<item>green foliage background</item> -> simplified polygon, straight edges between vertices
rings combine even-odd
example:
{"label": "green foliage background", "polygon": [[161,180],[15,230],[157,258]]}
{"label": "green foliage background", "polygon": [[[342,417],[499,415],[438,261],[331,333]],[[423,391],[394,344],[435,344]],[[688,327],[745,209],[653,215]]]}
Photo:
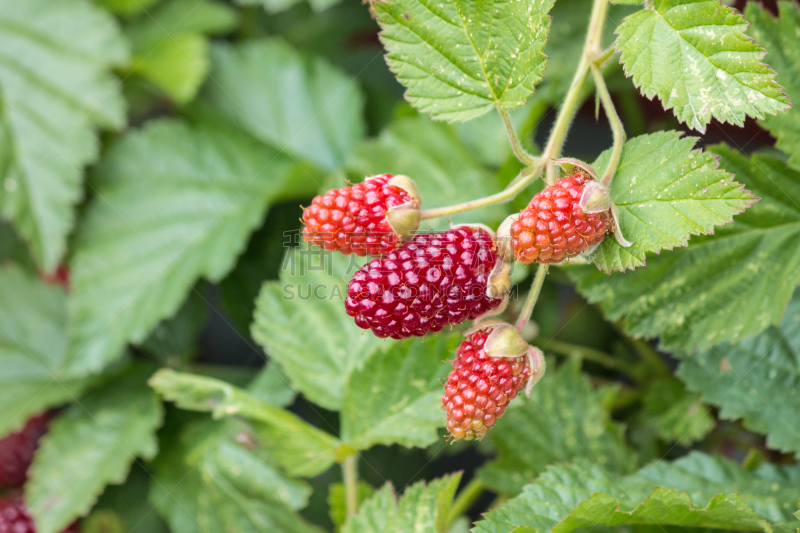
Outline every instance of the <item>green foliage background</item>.
{"label": "green foliage background", "polygon": [[[629,134],[611,190],[630,249],[608,237],[584,265],[552,268],[525,336],[548,355],[548,371],[529,397],[515,400],[484,442],[448,444],[443,437],[442,384],[464,328],[400,342],[378,339],[356,327],[343,309],[346,281],[363,259],[329,255],[301,244],[299,216],[315,194],[378,173],[407,174],[417,181],[426,210],[501,192],[523,168],[511,151],[498,109],[506,110],[526,150],[539,154],[582,54],[592,1],[384,0],[369,6],[351,0],[0,0],[0,438],[18,429],[34,414],[50,409],[56,416],[38,451],[23,493],[40,533],[57,533],[77,519],[86,533],[346,532],[350,533],[568,531],[581,527],[672,532],[678,528],[796,532],[800,480],[800,250],[800,10],[796,3],[727,5],[716,0],[623,1],[610,6],[600,45],[614,54],[602,71]],[[563,153],[606,168],[612,139],[603,113],[596,114],[590,81]],[[495,227],[543,186],[539,180],[511,202],[453,216],[452,223],[479,222]],[[530,285],[532,270],[520,264],[513,269],[515,288],[505,318],[513,320]],[[348,488],[360,503],[357,515],[346,514]],[[340,465],[357,470],[359,481],[343,480]],[[442,230],[448,219],[423,221]]]}

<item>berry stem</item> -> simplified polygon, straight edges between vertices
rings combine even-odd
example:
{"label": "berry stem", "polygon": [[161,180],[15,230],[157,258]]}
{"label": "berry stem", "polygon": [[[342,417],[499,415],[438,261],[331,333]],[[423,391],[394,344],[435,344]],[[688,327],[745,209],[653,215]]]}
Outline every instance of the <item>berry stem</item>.
{"label": "berry stem", "polygon": [[497,110],[503,121],[510,144],[515,155],[520,161],[527,166],[535,165],[537,158],[525,150],[517,134],[513,124],[507,111],[498,107]]}
{"label": "berry stem", "polygon": [[601,180],[601,185],[608,186],[618,167],[624,145],[626,141],[626,136],[623,125],[617,113],[602,74],[597,64],[593,63],[591,67],[597,90],[605,112],[611,126],[613,137],[613,146],[610,158],[604,174]]}
{"label": "berry stem", "polygon": [[[497,203],[507,202],[511,200],[544,172],[547,173],[546,181],[550,186],[557,181],[557,170],[551,160],[559,157],[562,147],[579,105],[582,101],[581,94],[592,65],[596,61],[605,62],[614,52],[614,48],[600,51],[600,44],[608,6],[608,0],[594,0],[588,33],[580,61],[545,148],[538,158],[530,156],[534,160],[505,190],[484,198],[450,206],[421,211],[421,220],[451,215]],[[498,109],[505,123],[511,140],[510,121],[506,112]],[[515,140],[511,141],[513,149]]]}
{"label": "berry stem", "polygon": [[543,350],[570,357],[579,357],[588,361],[592,361],[612,370],[624,370],[614,357],[601,351],[589,347],[576,345],[550,339],[538,339],[537,345]]}
{"label": "berry stem", "polygon": [[480,479],[475,478],[466,485],[459,493],[451,508],[448,518],[448,526],[450,525],[468,510],[477,499],[484,491],[484,486]]}
{"label": "berry stem", "polygon": [[521,332],[527,324],[537,301],[545,278],[548,271],[548,266],[544,264],[541,264],[536,273],[533,283],[526,300],[515,327],[517,331]]}
{"label": "berry stem", "polygon": [[358,454],[352,454],[345,458],[342,463],[343,478],[343,482],[345,490],[346,502],[346,510],[348,515],[352,515],[356,514],[358,506],[358,477],[357,468]]}

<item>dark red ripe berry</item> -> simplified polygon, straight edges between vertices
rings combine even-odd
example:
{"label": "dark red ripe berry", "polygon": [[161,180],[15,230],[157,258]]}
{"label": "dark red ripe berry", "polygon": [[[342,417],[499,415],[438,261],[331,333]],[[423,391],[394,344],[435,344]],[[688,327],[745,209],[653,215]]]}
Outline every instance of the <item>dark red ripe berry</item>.
{"label": "dark red ripe berry", "polygon": [[38,445],[39,438],[46,432],[50,417],[46,413],[31,418],[21,430],[11,434],[0,440],[0,487],[17,487],[23,485],[27,478],[27,471],[33,459],[34,453]]}
{"label": "dark red ripe berry", "polygon": [[577,255],[601,241],[610,227],[608,213],[586,213],[579,204],[584,188],[591,178],[579,173],[564,178],[536,195],[511,226],[511,249],[518,260],[525,263],[556,263]]}
{"label": "dark red ripe berry", "polygon": [[393,176],[385,173],[349,187],[330,190],[323,195],[314,198],[311,205],[304,210],[303,217],[304,224],[303,235],[305,240],[326,250],[337,250],[343,254],[372,255],[384,255],[396,249],[400,240],[388,222],[385,215],[387,210],[407,203],[412,199],[406,191],[396,186],[387,184]]}
{"label": "dark red ripe berry", "polygon": [[469,319],[473,319],[500,305],[502,298],[493,299],[486,296],[487,279],[497,261],[492,237],[486,230],[467,227],[460,227],[441,233],[420,234],[402,248],[380,259],[375,259],[356,272],[349,284],[346,310],[360,328],[372,330],[376,336],[401,339],[438,331],[447,324],[457,324]]}
{"label": "dark red ripe berry", "polygon": [[456,440],[480,440],[504,413],[508,404],[525,386],[530,376],[530,367],[526,356],[515,358],[489,357],[483,348],[489,332],[481,330],[473,333],[462,342],[457,351],[452,372],[448,375],[441,407],[446,411],[448,432]]}
{"label": "dark red ripe berry", "polygon": [[[24,500],[20,497],[14,497],[12,498],[0,498],[0,533],[37,533],[32,519],[29,515]],[[77,525],[73,524],[61,533],[78,533]]]}

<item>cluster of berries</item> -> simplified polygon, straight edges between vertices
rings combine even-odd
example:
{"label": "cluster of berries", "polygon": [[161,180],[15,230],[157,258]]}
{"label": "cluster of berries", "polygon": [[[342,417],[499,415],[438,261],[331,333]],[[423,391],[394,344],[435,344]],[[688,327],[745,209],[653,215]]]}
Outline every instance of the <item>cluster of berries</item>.
{"label": "cluster of berries", "polygon": [[[0,491],[6,491],[6,495],[0,497],[0,533],[35,533],[36,529],[32,519],[28,513],[25,503],[19,492],[27,479],[28,471],[38,445],[38,441],[47,430],[51,415],[45,413],[29,419],[24,427],[17,432],[11,434],[0,440]],[[78,533],[75,524],[69,527],[62,533]]]}
{"label": "cluster of berries", "polygon": [[542,352],[526,344],[514,327],[490,317],[503,311],[510,288],[510,261],[556,263],[593,249],[615,225],[605,189],[581,168],[534,196],[527,208],[506,220],[497,234],[483,225],[460,225],[443,232],[418,233],[421,199],[413,180],[405,176],[382,175],[369,177],[363,183],[332,190],[315,198],[303,214],[305,240],[326,250],[375,257],[353,275],[348,287],[345,309],[359,327],[371,330],[377,337],[400,339],[423,335],[469,320],[477,321],[458,349],[452,371],[447,380],[442,405],[447,415],[447,428],[454,439],[481,439],[521,389],[532,387],[545,371]]}

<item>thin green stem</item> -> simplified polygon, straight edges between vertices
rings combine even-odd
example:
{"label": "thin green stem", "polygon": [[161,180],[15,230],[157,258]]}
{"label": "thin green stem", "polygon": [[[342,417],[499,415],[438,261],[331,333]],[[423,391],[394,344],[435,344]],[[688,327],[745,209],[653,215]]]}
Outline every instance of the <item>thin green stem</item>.
{"label": "thin green stem", "polygon": [[613,146],[610,158],[604,174],[601,180],[601,185],[608,186],[618,167],[626,137],[623,125],[617,113],[604,79],[603,75],[596,63],[592,64],[591,68],[594,78],[597,90],[605,112],[611,126],[613,137]]}
{"label": "thin green stem", "polygon": [[536,177],[541,174],[544,164],[545,159],[539,158],[533,167],[526,168],[520,175],[525,177],[517,179],[504,190],[493,195],[479,199],[455,205],[421,211],[421,220],[451,215],[485,206],[508,201],[512,199],[520,192]]}
{"label": "thin green stem", "polygon": [[537,158],[525,150],[517,134],[513,124],[507,111],[498,107],[497,110],[503,121],[510,144],[515,155],[521,162],[527,166],[531,166],[535,163]]}
{"label": "thin green stem", "polygon": [[348,515],[352,515],[356,514],[358,506],[358,477],[357,468],[358,454],[353,454],[346,457],[342,463],[343,479],[346,501],[346,510]]}
{"label": "thin green stem", "polygon": [[537,301],[546,276],[548,271],[548,266],[542,263],[538,268],[531,288],[521,311],[515,327],[520,333],[527,324]]}
{"label": "thin green stem", "polygon": [[480,479],[475,478],[466,485],[459,493],[451,508],[448,518],[448,524],[450,525],[463,514],[465,514],[477,499],[484,491],[484,486]]}
{"label": "thin green stem", "polygon": [[544,350],[570,357],[579,357],[583,359],[597,363],[607,368],[614,370],[620,370],[621,368],[617,360],[610,355],[598,350],[584,346],[576,345],[550,339],[544,339],[537,342],[537,346]]}
{"label": "thin green stem", "polygon": [[672,371],[663,359],[645,340],[628,338],[630,343],[650,369],[654,371],[657,375],[666,376],[670,376]]}
{"label": "thin green stem", "polygon": [[565,99],[562,105],[547,144],[542,154],[525,171],[525,176],[514,179],[504,191],[487,197],[456,205],[422,211],[421,218],[427,219],[450,215],[486,206],[511,200],[547,169],[547,184],[555,184],[556,172],[551,160],[559,157],[567,134],[581,101],[581,93],[593,62],[604,53],[599,48],[608,7],[608,0],[594,0],[591,17],[582,56]]}

